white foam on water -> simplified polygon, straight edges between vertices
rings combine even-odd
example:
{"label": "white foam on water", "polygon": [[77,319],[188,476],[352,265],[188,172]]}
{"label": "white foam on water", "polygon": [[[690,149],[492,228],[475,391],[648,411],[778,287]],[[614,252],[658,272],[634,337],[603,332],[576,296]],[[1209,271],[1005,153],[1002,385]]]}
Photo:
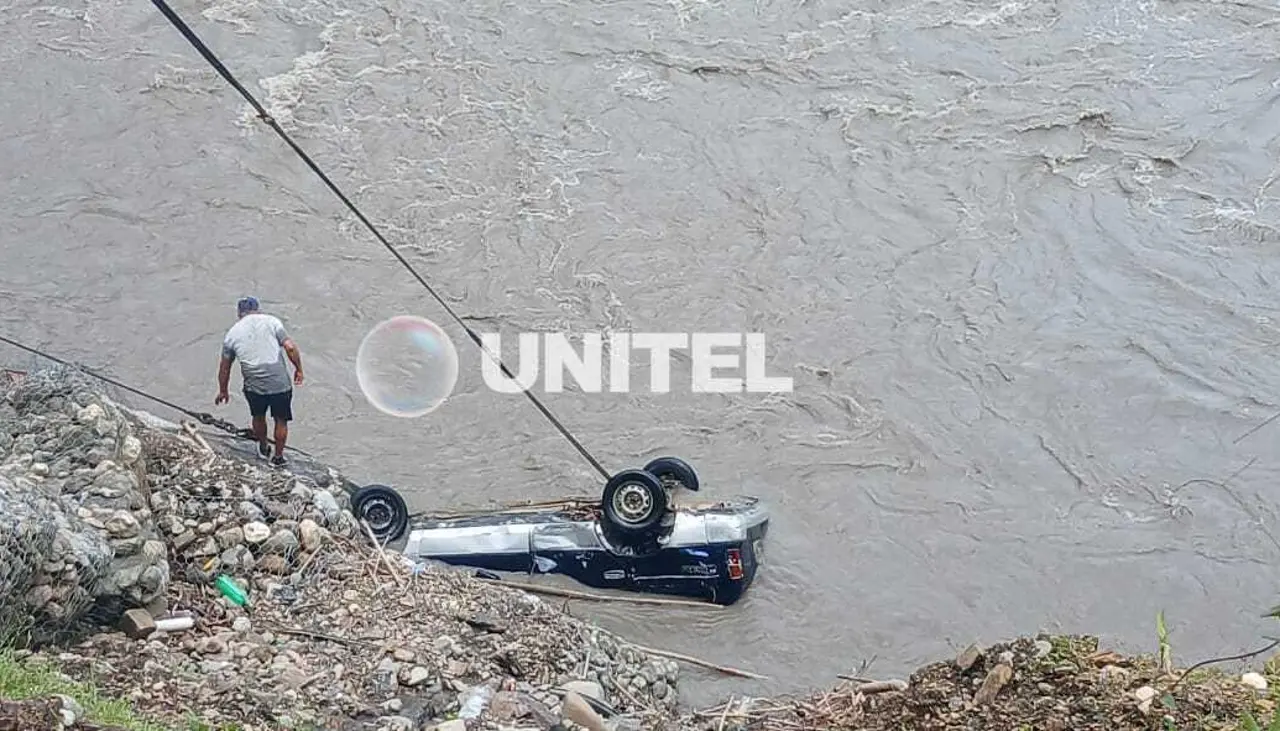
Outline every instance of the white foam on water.
{"label": "white foam on water", "polygon": [[[336,81],[333,73],[326,65],[329,59],[327,51],[321,50],[304,53],[293,60],[291,69],[279,75],[263,78],[258,81],[258,86],[266,92],[259,100],[276,121],[287,130],[297,126],[294,113],[303,103],[306,92]],[[253,108],[246,104],[239,122],[242,126],[254,128],[257,124],[257,116]]]}
{"label": "white foam on water", "polygon": [[625,97],[637,98],[652,102],[664,101],[669,97],[670,85],[660,79],[656,78],[652,72],[638,66],[632,65],[621,73],[611,86],[612,90]]}
{"label": "white foam on water", "polygon": [[231,26],[237,34],[248,35],[257,33],[257,27],[248,20],[249,16],[261,10],[261,6],[254,0],[228,0],[205,9],[200,15],[208,21],[222,23]]}
{"label": "white foam on water", "polygon": [[971,13],[952,21],[954,25],[976,28],[991,25],[1002,25],[1015,18],[1028,9],[1028,4],[1020,2],[1006,2],[993,11]]}
{"label": "white foam on water", "polygon": [[177,91],[193,93],[210,94],[217,92],[225,88],[225,83],[217,73],[207,67],[189,68],[165,64],[153,76],[147,87],[148,91],[159,91],[169,89]]}

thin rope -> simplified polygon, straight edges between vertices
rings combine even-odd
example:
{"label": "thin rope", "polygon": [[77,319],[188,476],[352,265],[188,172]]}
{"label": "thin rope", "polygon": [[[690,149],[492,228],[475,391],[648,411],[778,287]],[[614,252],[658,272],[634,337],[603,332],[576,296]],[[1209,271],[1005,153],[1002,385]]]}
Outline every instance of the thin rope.
{"label": "thin rope", "polygon": [[0,334],[0,341],[26,352],[62,365],[79,370],[94,378],[139,396],[163,405],[197,419],[201,416],[199,413],[134,388],[103,375],[95,372],[86,367],[72,363],[41,350],[22,344]]}
{"label": "thin rope", "polygon": [[[308,155],[283,129],[247,89],[241,85],[218,58],[164,0],[151,0],[171,23],[222,77],[244,97],[257,113],[258,117],[268,124],[368,229],[378,240],[410,273],[463,329],[474,343],[498,365],[506,377],[514,381],[515,377],[504,363],[485,346],[479,337],[430,285],[345,194],[339,189]],[[521,389],[534,405],[599,473],[607,480],[612,476],[528,388]]]}
{"label": "thin rope", "polygon": [[[234,424],[217,418],[206,412],[198,412],[135,388],[92,370],[82,365],[73,363],[36,348],[31,347],[0,334],[0,341],[21,350],[64,366],[78,370],[91,377],[143,398],[165,406],[190,417],[206,425],[212,426],[240,438],[254,440],[251,430],[237,428]],[[305,456],[311,456],[308,452],[287,444],[285,448]]]}

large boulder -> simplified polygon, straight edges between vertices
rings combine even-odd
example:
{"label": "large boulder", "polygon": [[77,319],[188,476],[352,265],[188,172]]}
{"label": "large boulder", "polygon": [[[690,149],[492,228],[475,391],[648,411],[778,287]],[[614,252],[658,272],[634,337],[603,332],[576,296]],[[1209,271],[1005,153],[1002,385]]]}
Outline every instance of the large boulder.
{"label": "large boulder", "polygon": [[145,606],[165,593],[169,579],[166,545],[159,540],[147,496],[147,478],[141,445],[124,411],[102,393],[82,374],[68,367],[36,371],[15,383],[4,385],[0,400],[0,633],[16,631],[38,641],[51,639],[91,613],[96,621],[109,621],[127,608]]}

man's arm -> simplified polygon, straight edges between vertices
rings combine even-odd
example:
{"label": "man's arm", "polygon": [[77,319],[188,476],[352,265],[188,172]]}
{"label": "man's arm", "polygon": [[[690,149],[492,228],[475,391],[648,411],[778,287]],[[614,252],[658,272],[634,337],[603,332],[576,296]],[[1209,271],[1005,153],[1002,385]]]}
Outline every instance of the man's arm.
{"label": "man's arm", "polygon": [[294,382],[297,386],[303,383],[303,369],[300,352],[296,344],[290,338],[286,338],[282,344],[287,356],[295,368]]}
{"label": "man's arm", "polygon": [[224,342],[222,348],[217,377],[218,385],[218,392],[215,398],[215,405],[226,403],[229,399],[228,390],[232,364],[236,356],[234,348],[231,347],[229,343]]}
{"label": "man's arm", "polygon": [[282,323],[277,318],[274,324],[274,329],[277,340],[285,351],[286,354],[295,369],[294,380],[295,384],[301,384],[303,381],[303,368],[301,360],[300,350],[288,335]]}
{"label": "man's arm", "polygon": [[233,359],[228,357],[224,354],[220,360],[218,372],[218,382],[219,394],[226,394],[228,391]]}

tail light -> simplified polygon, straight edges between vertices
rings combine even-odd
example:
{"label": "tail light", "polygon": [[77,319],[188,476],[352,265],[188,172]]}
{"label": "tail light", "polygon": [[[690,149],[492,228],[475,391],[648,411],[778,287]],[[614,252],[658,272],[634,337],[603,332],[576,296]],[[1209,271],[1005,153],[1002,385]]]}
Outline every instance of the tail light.
{"label": "tail light", "polygon": [[727,569],[728,575],[731,580],[741,580],[744,575],[740,552],[740,549],[727,549]]}

